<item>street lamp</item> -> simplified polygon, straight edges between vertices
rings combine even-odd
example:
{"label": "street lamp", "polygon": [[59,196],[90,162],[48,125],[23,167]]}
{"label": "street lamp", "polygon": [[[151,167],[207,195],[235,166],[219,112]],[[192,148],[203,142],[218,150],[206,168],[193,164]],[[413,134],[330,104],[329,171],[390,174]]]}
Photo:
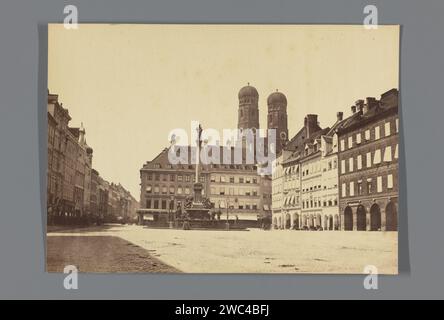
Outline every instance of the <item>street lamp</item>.
{"label": "street lamp", "polygon": [[[225,200],[226,208],[226,230],[228,231],[230,229],[229,218],[229,204],[228,199]],[[238,200],[236,197],[234,200],[235,204],[236,202],[237,204]]]}
{"label": "street lamp", "polygon": [[224,201],[226,202],[226,230],[228,231],[230,229],[229,220],[229,205],[228,200]]}
{"label": "street lamp", "polygon": [[174,196],[170,196],[170,200],[168,208],[168,216],[169,228],[172,229],[173,227],[172,210],[172,206],[174,203]]}

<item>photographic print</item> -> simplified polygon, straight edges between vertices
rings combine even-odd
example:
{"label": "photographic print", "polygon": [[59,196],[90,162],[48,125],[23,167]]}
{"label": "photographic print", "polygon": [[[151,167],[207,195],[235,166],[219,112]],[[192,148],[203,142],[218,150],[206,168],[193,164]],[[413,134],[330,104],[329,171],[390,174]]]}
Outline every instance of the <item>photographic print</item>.
{"label": "photographic print", "polygon": [[63,24],[48,24],[47,130],[48,136],[46,266],[47,272],[62,272],[66,266],[74,266],[81,272],[108,273],[269,273],[360,274],[371,268],[381,274],[398,274],[398,216],[404,213],[398,211],[399,95],[399,25],[381,25],[371,30],[362,25],[79,24],[77,29],[66,29]]}

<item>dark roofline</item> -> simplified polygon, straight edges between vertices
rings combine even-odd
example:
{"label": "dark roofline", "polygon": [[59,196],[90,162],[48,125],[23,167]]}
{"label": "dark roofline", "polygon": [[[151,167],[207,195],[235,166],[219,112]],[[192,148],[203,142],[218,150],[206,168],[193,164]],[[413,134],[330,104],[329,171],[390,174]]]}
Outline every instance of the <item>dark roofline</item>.
{"label": "dark roofline", "polygon": [[306,160],[310,160],[316,156],[321,153],[321,150],[318,149],[317,151],[310,154],[306,156],[302,156],[300,159],[301,162],[304,162]]}
{"label": "dark roofline", "polygon": [[376,122],[386,117],[391,114],[397,114],[398,112],[398,106],[394,106],[382,110],[378,112],[370,117],[366,117],[365,115],[362,115],[362,111],[359,111],[354,114],[355,116],[360,118],[359,120],[354,122],[347,126],[339,128],[337,132],[338,132],[338,136],[348,133],[368,124]]}

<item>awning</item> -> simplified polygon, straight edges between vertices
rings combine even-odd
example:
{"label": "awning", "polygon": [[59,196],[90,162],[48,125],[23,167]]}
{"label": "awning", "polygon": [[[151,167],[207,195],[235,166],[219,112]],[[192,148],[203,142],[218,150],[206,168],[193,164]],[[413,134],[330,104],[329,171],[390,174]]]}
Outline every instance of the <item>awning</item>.
{"label": "awning", "polygon": [[270,210],[269,207],[269,205],[265,204],[263,205],[263,209],[267,211]]}
{"label": "awning", "polygon": [[291,204],[295,204],[295,196],[293,196],[295,195],[291,196],[291,202],[290,200]]}
{"label": "awning", "polygon": [[[236,220],[240,220],[257,221],[258,219],[258,214],[256,213],[252,213],[249,212],[245,213],[229,213],[228,216],[228,220],[234,221]],[[220,217],[221,222],[222,221],[227,219],[227,215],[226,213],[222,213]]]}
{"label": "awning", "polygon": [[287,196],[284,200],[284,205],[286,205],[288,200]]}
{"label": "awning", "polygon": [[223,208],[227,207],[225,206],[225,202],[221,201],[219,204],[219,208],[225,209]]}
{"label": "awning", "polygon": [[150,209],[145,208],[141,208],[136,210],[137,213],[149,214],[150,213],[167,213],[168,211],[168,209],[160,209],[148,208]]}
{"label": "awning", "polygon": [[[238,219],[240,220],[257,221],[258,219],[258,215],[255,213],[241,213],[237,214]],[[235,220],[235,215],[234,218]]]}

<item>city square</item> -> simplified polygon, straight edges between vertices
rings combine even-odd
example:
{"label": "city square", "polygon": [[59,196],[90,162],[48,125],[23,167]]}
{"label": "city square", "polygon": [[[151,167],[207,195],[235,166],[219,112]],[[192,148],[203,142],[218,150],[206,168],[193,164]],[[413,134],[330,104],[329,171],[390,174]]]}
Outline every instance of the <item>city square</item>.
{"label": "city square", "polygon": [[[85,237],[95,237],[105,245],[111,237],[117,237],[147,251],[145,259],[156,258],[169,267],[158,264],[158,268],[131,270],[131,272],[244,273],[289,273],[362,274],[366,265],[374,265],[380,274],[397,274],[398,232],[332,231],[267,231],[256,229],[249,229],[245,231],[223,231],[160,229],[154,229],[133,225],[110,225],[98,227],[73,229],[48,233],[48,253],[47,260],[53,271],[62,272],[64,265],[77,265],[88,248],[76,246],[75,243]],[[116,255],[114,261],[121,261],[122,256],[132,261],[129,257],[131,245],[124,250],[110,249],[107,255]],[[77,251],[72,255],[63,243],[50,240],[68,237]],[[129,272],[123,268],[121,270],[114,264],[108,264],[108,270],[94,266],[97,272]],[[54,261],[62,252],[70,259]],[[95,254],[88,258],[94,263],[94,259],[101,263]],[[78,269],[82,273],[82,266]]]}
{"label": "city square", "polygon": [[[154,25],[86,26],[69,41],[63,26],[55,24],[49,27],[50,56],[48,60],[47,115],[47,272],[62,272],[65,265],[76,265],[81,272],[169,273],[265,273],[362,274],[367,266],[375,266],[380,274],[398,274],[397,242],[399,207],[398,189],[399,133],[398,46],[399,30],[398,26],[386,26],[378,31],[379,37],[368,38],[368,33],[353,26],[332,27],[318,26],[178,26],[159,27]],[[86,47],[91,60],[108,72],[112,66],[117,68],[109,75],[97,71],[87,80],[79,70],[90,73],[91,67],[82,59],[62,63],[67,56],[66,48],[74,43],[80,48]],[[311,76],[306,69],[333,55],[354,71],[344,75],[335,58],[331,63],[332,70],[316,69]],[[293,65],[298,55],[315,55],[314,60],[299,64],[295,70],[276,70],[276,60],[282,66]],[[89,44],[102,41],[97,32],[107,34],[112,40],[107,54]],[[232,41],[215,42],[221,34],[242,40],[243,51],[237,46],[227,50]],[[272,59],[263,50],[264,45],[279,49],[278,60]],[[376,47],[386,53],[368,60],[361,52],[373,52]],[[156,49],[141,40],[157,37]],[[359,38],[360,45],[354,50],[343,50]],[[101,88],[97,86],[97,79],[108,79]],[[181,48],[180,54],[172,54],[171,46]],[[144,52],[143,59],[133,59],[136,52]],[[225,66],[233,63],[237,66],[227,73]],[[374,64],[364,72],[363,67],[369,60]],[[253,62],[248,52],[258,52]],[[335,83],[339,73],[345,83]],[[354,81],[366,73],[366,81]],[[66,78],[74,72],[79,78]],[[177,32],[184,33],[178,43]],[[268,36],[259,36],[261,28]],[[217,57],[212,63],[206,57]],[[129,50],[121,53],[122,46]]]}

